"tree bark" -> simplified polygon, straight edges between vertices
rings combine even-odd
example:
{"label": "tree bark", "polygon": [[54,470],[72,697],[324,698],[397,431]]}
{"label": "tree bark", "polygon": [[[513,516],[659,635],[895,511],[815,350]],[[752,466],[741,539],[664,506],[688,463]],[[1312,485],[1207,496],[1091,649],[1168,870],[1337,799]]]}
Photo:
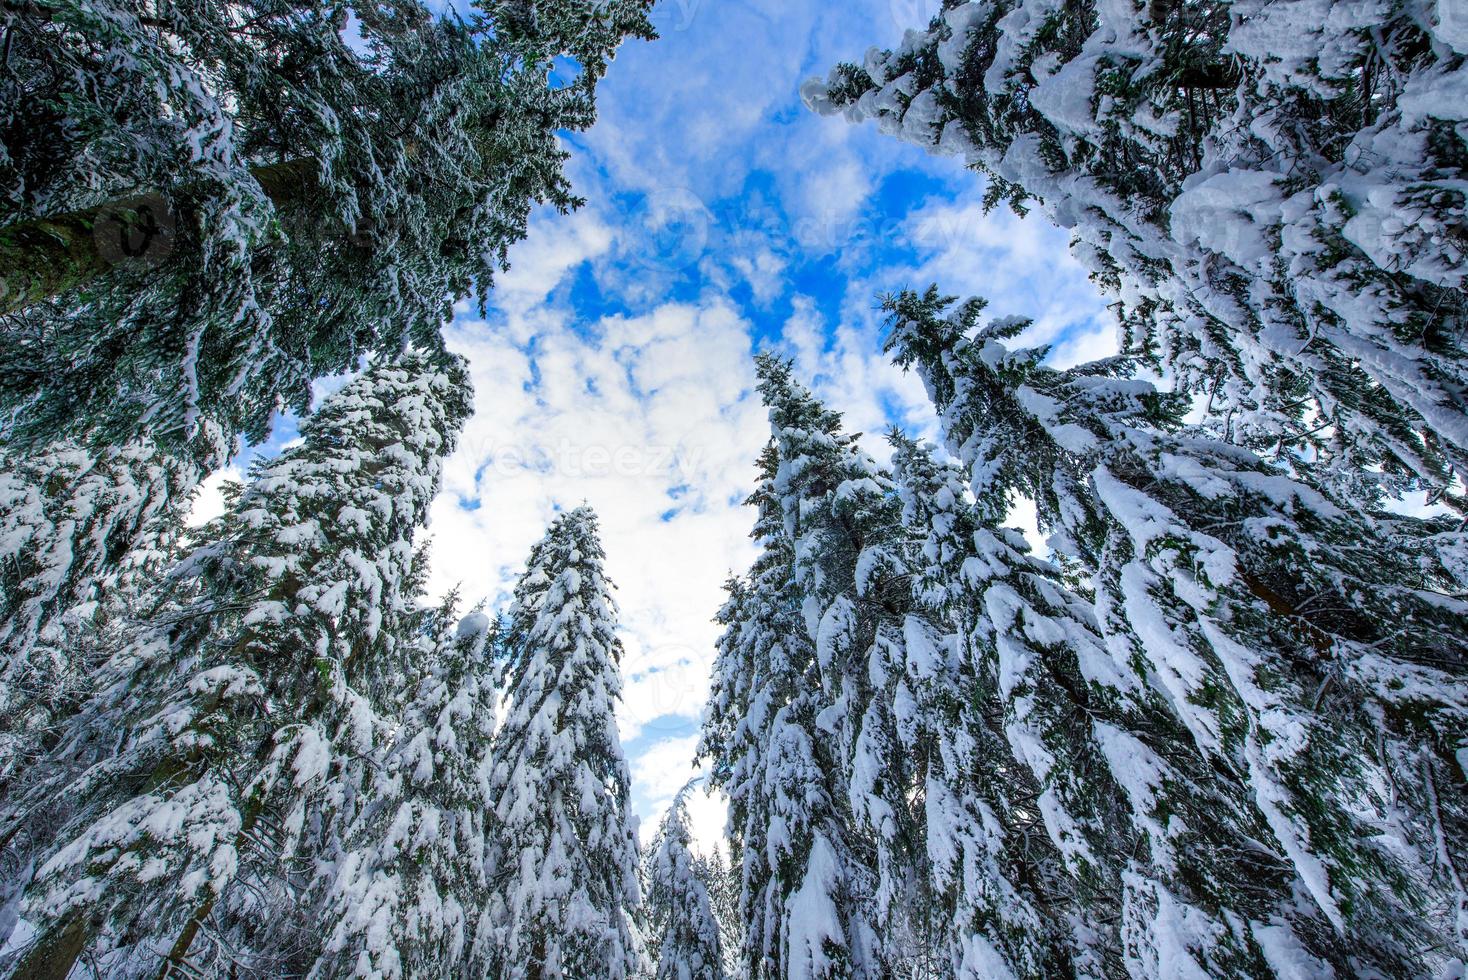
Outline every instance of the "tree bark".
{"label": "tree bark", "polygon": [[[161,194],[150,193],[113,201],[95,207],[27,221],[0,228],[0,315],[7,315],[81,286],[120,265],[146,266],[161,262],[172,248],[177,222]],[[317,162],[309,157],[251,168],[251,172],[269,199],[277,206],[302,197],[315,185]]]}
{"label": "tree bark", "polygon": [[158,980],[167,980],[185,962],[188,951],[202,924],[208,918],[215,902],[215,895],[210,895],[195,912],[181,932],[161,966],[158,975]]}
{"label": "tree bark", "polygon": [[12,974],[12,980],[66,980],[90,938],[85,913],[78,912],[60,929],[37,940]]}

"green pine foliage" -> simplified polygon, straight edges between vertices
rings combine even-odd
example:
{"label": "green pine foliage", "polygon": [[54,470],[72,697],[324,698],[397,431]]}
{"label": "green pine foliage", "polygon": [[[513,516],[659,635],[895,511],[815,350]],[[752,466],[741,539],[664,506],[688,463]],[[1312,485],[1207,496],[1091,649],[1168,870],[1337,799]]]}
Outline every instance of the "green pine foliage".
{"label": "green pine foliage", "polygon": [[472,931],[488,895],[485,877],[487,799],[484,792],[495,713],[495,689],[489,657],[494,649],[487,618],[477,611],[460,620],[455,595],[425,614],[424,633],[414,651],[417,677],[402,713],[402,723],[373,782],[371,799],[346,835],[343,854],[328,885],[324,951],[309,973],[317,977],[364,976],[388,978],[455,975],[473,944]]}
{"label": "green pine foliage", "polygon": [[[1339,961],[1345,950],[1391,973],[1420,969],[1422,948],[1456,943],[1461,816],[1430,788],[1454,775],[1455,753],[1463,738],[1462,606],[1409,554],[1393,554],[1373,523],[1262,462],[1253,454],[1180,427],[1183,400],[1128,377],[1124,360],[1055,371],[1042,365],[1043,350],[1010,350],[1004,343],[1026,325],[1006,318],[978,327],[979,302],[958,305],[931,291],[889,298],[893,330],[889,344],[900,363],[917,367],[940,411],[948,443],[971,470],[975,496],[1024,494],[1037,502],[1042,527],[1093,593],[1098,625],[1137,719],[1175,728],[1161,755],[1196,752],[1225,779],[1212,781],[1250,811],[1244,828],[1295,881],[1273,899],[1281,909],[1293,892],[1308,895],[1318,917],[1348,942],[1337,954],[1321,946],[1318,956]],[[1199,880],[1220,904],[1250,897],[1263,879],[1219,859]],[[1428,772],[1420,791],[1401,787],[1401,772]],[[1179,774],[1202,771],[1171,764]]]}
{"label": "green pine foliage", "polygon": [[100,720],[108,722],[113,750],[73,777],[33,783],[24,802],[43,811],[59,796],[68,807],[29,890],[24,912],[40,934],[17,964],[15,976],[39,976],[82,955],[112,957],[119,975],[129,975],[136,959],[156,970],[158,953],[197,970],[226,951],[194,940],[215,909],[229,907],[231,887],[276,880],[290,861],[330,854],[355,814],[379,747],[390,729],[384,703],[415,596],[413,533],[424,523],[441,463],[469,409],[470,391],[463,361],[443,355],[412,354],[376,365],[331,398],[302,426],[303,444],[256,468],[225,514],[199,532],[197,547],[169,573],[161,601],[105,667],[93,700],[76,717],[77,739]]}
{"label": "green pine foliage", "polygon": [[674,798],[655,839],[647,865],[647,919],[650,929],[650,946],[656,946],[654,980],[725,980],[722,929],[716,914],[710,886],[718,887],[710,866],[692,851],[693,840],[685,799],[690,784]]}
{"label": "green pine foliage", "polygon": [[1460,504],[1468,433],[1463,405],[1465,292],[1462,106],[1468,103],[1464,42],[1451,6],[1389,1],[1365,4],[1134,0],[1056,4],[1047,0],[946,0],[939,15],[892,51],[873,50],[862,64],[842,64],[803,89],[811,109],[875,121],[883,131],[938,153],[957,155],[989,179],[986,205],[1035,206],[1072,233],[1073,252],[1118,302],[1126,352],[1157,364],[1206,404],[1214,433],[1284,464],[1308,482],[1363,501],[1418,486]]}
{"label": "green pine foliage", "polygon": [[[391,354],[409,345],[432,349],[453,302],[476,289],[482,297],[537,202],[565,210],[578,204],[564,175],[558,131],[585,129],[594,119],[594,89],[624,37],[651,37],[646,0],[576,0],[544,6],[486,0],[462,14],[438,16],[416,0],[335,6],[245,2],[147,7],[110,0],[50,0],[19,9],[7,30],[0,167],[0,227],[148,194],[172,235],[151,252],[20,313],[23,324],[0,339],[0,403],[7,442],[31,446],[65,436],[119,443],[147,432],[161,445],[182,454],[208,420],[229,439],[262,440],[281,406],[305,414],[313,379],[354,369],[363,354]],[[576,66],[564,84],[550,77],[556,64]],[[208,470],[223,460],[210,455],[197,461]]]}
{"label": "green pine foliage", "polygon": [[821,720],[834,705],[826,689],[796,583],[796,557],[777,486],[782,460],[774,441],[761,456],[758,486],[747,502],[757,512],[752,536],[761,551],[745,577],[732,579],[718,620],[723,627],[698,755],[709,762],[711,782],[729,796],[732,857],[740,874],[740,906],[744,937],[741,974],[761,980],[798,976],[815,978],[864,977],[880,973],[869,906],[876,879],[869,845],[854,828],[845,788],[843,757]]}

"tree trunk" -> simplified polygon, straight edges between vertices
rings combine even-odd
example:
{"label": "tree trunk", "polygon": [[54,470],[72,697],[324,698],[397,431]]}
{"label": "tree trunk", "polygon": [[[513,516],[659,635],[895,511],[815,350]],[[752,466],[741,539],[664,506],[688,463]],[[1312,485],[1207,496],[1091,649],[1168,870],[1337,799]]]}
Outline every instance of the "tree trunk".
{"label": "tree trunk", "polygon": [[[171,976],[184,974],[178,968],[184,966],[188,952],[203,923],[207,920],[217,899],[217,893],[211,893],[199,906],[186,923],[161,965],[157,978],[163,980]],[[241,823],[235,839],[235,847],[238,851],[244,847],[264,808],[263,794],[250,801],[243,810]]]}
{"label": "tree trunk", "polygon": [[[161,194],[151,193],[109,202],[92,208],[27,221],[0,228],[0,317],[83,285],[118,265],[149,265],[162,261],[173,247],[176,220]],[[255,167],[250,171],[271,201],[279,205],[304,196],[314,186],[317,166],[313,158],[300,159]]]}
{"label": "tree trunk", "polygon": [[10,980],[66,980],[84,949],[89,938],[85,913],[77,912],[61,929],[39,938],[16,968]]}
{"label": "tree trunk", "polygon": [[174,975],[175,969],[182,966],[186,959],[188,951],[202,924],[208,918],[215,902],[215,895],[210,895],[190,919],[180,934],[160,968],[157,980],[163,980]]}

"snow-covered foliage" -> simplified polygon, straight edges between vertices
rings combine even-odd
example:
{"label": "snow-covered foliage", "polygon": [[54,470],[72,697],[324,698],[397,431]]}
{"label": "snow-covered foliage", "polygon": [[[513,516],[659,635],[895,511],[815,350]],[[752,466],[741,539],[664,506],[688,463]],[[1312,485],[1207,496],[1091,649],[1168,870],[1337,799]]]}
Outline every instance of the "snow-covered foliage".
{"label": "snow-covered foliage", "polygon": [[206,419],[229,436],[262,442],[273,412],[283,406],[306,412],[312,379],[353,369],[364,352],[390,356],[410,344],[432,350],[453,301],[488,288],[509,244],[523,237],[532,205],[574,208],[558,132],[585,129],[594,119],[594,90],[624,36],[650,37],[649,0],[567,0],[553,4],[487,0],[448,12],[414,0],[335,5],[231,0],[223,3],[142,5],[124,0],[63,0],[19,7],[7,15],[5,70],[0,76],[0,228],[114,202],[124,211],[143,200],[161,227],[151,241],[139,232],[107,273],[17,314],[0,336],[0,403],[6,442],[46,443],[67,436],[100,438],[117,445],[149,432],[160,445],[193,439]]}
{"label": "snow-covered foliage", "polygon": [[1468,94],[1460,3],[1419,0],[1196,0],[945,0],[941,13],[892,51],[877,50],[803,86],[805,103],[817,111],[875,120],[882,130],[935,152],[956,155],[990,178],[989,204],[1035,205],[1073,236],[1073,252],[1118,299],[1126,352],[1156,361],[1205,406],[1211,432],[1286,465],[1307,482],[1365,502],[1413,485],[1460,500],[1468,453],[1464,327],[1468,311],[1468,243],[1464,237]]}
{"label": "snow-covered foliage", "polygon": [[[437,488],[440,463],[469,410],[471,397],[464,362],[450,355],[410,353],[375,365],[328,400],[302,426],[303,444],[257,466],[224,515],[198,532],[196,548],[167,575],[159,602],[101,671],[97,693],[76,716],[49,779],[33,780],[15,810],[45,815],[58,825],[22,909],[38,937],[20,956],[17,975],[31,975],[44,964],[63,973],[84,952],[116,977],[159,970],[159,957],[186,969],[274,969],[250,961],[251,947],[221,942],[211,914],[225,916],[312,863],[334,858],[368,788],[374,757],[395,727],[408,617],[417,585],[412,539]],[[106,744],[89,758],[74,757],[99,739]],[[261,947],[265,965],[281,951]]]}
{"label": "snow-covered foliage", "polygon": [[647,918],[657,951],[654,980],[725,980],[721,925],[716,918],[706,874],[707,868],[692,851],[692,838],[684,796],[690,789],[686,787],[671,804],[656,838],[647,870]]}
{"label": "snow-covered foliage", "polygon": [[477,927],[474,968],[484,975],[506,978],[602,978],[625,980],[640,975],[644,958],[633,918],[640,901],[636,830],[629,808],[629,775],[617,732],[615,710],[621,689],[619,670],[622,650],[595,514],[586,505],[559,516],[532,550],[505,622],[504,644],[509,658],[506,718],[495,740],[487,784],[490,896]]}
{"label": "snow-covered foliage", "polygon": [[794,556],[794,581],[808,635],[815,644],[822,683],[830,703],[817,722],[834,736],[854,828],[870,845],[877,875],[870,914],[883,925],[883,959],[924,960],[930,955],[924,940],[930,907],[921,830],[909,801],[917,782],[910,755],[898,735],[897,683],[906,657],[903,617],[910,595],[900,507],[890,479],[840,426],[841,419],[791,377],[789,364],[765,355],[759,361],[760,392],[767,407],[778,461],[773,484]]}
{"label": "snow-covered foliage", "polygon": [[[904,524],[913,541],[913,608],[904,622],[905,651],[901,727],[909,753],[923,761],[923,824],[937,906],[930,916],[947,961],[937,975],[974,978],[1104,973],[1104,921],[1115,912],[1115,869],[1106,855],[1113,841],[1126,840],[1129,830],[1099,751],[1081,719],[1095,707],[1074,694],[1086,686],[1078,665],[1099,650],[1098,639],[1082,602],[1066,590],[1049,567],[1025,555],[1021,535],[977,509],[957,468],[936,459],[932,451],[895,432],[890,436]],[[1039,644],[997,631],[988,603],[989,596],[1023,607],[1024,632]]]}
{"label": "snow-covered foliage", "polygon": [[[1179,426],[1185,400],[1129,377],[1122,359],[1056,372],[1041,365],[1043,350],[1011,351],[1003,343],[1026,326],[1010,318],[979,326],[980,301],[958,305],[931,290],[890,297],[891,347],[900,363],[918,368],[940,412],[946,440],[968,470],[976,499],[1034,498],[1052,548],[1084,578],[1107,656],[1082,656],[1081,671],[1120,714],[1099,713],[1092,730],[1149,843],[1166,892],[1127,868],[1123,937],[1128,954],[1149,970],[1184,952],[1201,969],[1279,969],[1271,957],[1280,935],[1244,937],[1233,920],[1203,910],[1229,908],[1253,930],[1283,928],[1300,954],[1341,969],[1413,972],[1461,949],[1463,812],[1434,788],[1459,776],[1451,766],[1464,737],[1464,603],[1442,592],[1449,580],[1424,557],[1383,534],[1370,516],[1350,511],[1241,449]],[[1050,640],[1032,628],[1024,605],[990,590],[985,599],[1001,651],[1025,663]],[[1205,903],[1188,912],[1188,891]]]}
{"label": "snow-covered foliage", "polygon": [[[113,597],[129,593],[122,577],[140,575],[166,551],[177,532],[198,472],[159,452],[150,441],[138,441],[119,447],[94,450],[75,443],[55,444],[35,453],[0,452],[0,732],[0,781],[10,774],[17,753],[34,753],[49,740],[43,733],[65,717],[68,707],[90,691],[90,670],[98,666],[78,654],[85,645],[76,635]],[[102,579],[109,580],[106,590],[95,589]]]}
{"label": "snow-covered foliage", "polygon": [[782,460],[773,442],[760,459],[760,482],[748,502],[757,513],[753,536],[761,551],[745,578],[731,580],[718,620],[723,625],[699,754],[710,762],[711,781],[729,795],[731,848],[742,878],[740,904],[745,936],[741,974],[752,979],[870,977],[881,973],[870,907],[876,877],[870,850],[854,828],[847,800],[844,757],[822,720],[832,706],[795,582],[795,555],[775,485]]}
{"label": "snow-covered foliage", "polygon": [[486,619],[477,613],[460,622],[453,597],[431,612],[416,655],[419,676],[388,755],[371,786],[372,798],[346,836],[345,849],[329,881],[324,951],[310,973],[316,977],[450,977],[459,974],[472,943],[472,930],[486,899],[485,789],[495,709]]}

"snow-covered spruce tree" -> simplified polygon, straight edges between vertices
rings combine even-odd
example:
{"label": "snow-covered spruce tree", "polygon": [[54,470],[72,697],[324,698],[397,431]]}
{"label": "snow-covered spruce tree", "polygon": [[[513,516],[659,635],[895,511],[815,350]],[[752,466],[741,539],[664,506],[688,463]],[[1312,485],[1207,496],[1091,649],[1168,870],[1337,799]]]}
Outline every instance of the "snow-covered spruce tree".
{"label": "snow-covered spruce tree", "polygon": [[159,962],[207,971],[232,952],[194,940],[235,881],[276,879],[300,843],[307,856],[332,853],[328,842],[345,831],[389,724],[372,708],[379,692],[402,673],[404,619],[410,614],[415,571],[412,539],[437,488],[439,467],[471,405],[466,366],[451,355],[414,353],[377,364],[326,401],[302,426],[303,444],[257,466],[225,514],[197,533],[198,547],[169,575],[167,596],[146,627],[107,665],[99,694],[76,718],[116,716],[117,750],[69,782],[31,787],[32,806],[69,800],[70,815],[31,889],[23,912],[39,933],[15,965],[15,977],[63,977],[85,951],[116,977],[159,971]]}
{"label": "snow-covered spruce tree", "polygon": [[[594,118],[594,90],[618,44],[628,35],[648,37],[647,0],[570,0],[549,5],[487,0],[459,14],[437,16],[417,0],[323,6],[242,1],[144,6],[124,0],[45,0],[8,13],[6,65],[0,93],[0,295],[11,322],[0,336],[0,407],[6,443],[36,446],[67,438],[117,446],[147,434],[167,450],[193,441],[207,419],[231,440],[263,441],[273,413],[283,407],[305,414],[313,378],[354,370],[364,352],[391,355],[409,345],[432,349],[452,302],[476,287],[483,293],[538,201],[564,210],[575,206],[557,132],[586,128]],[[116,222],[139,211],[159,226],[151,240],[143,218],[116,242]]]}
{"label": "snow-covered spruce tree", "polygon": [[[28,742],[27,751],[38,749],[38,724],[45,728],[79,695],[89,693],[87,681],[90,664],[72,656],[61,624],[63,615],[80,604],[98,601],[94,586],[100,578],[124,574],[129,555],[136,552],[135,564],[167,548],[180,527],[199,474],[195,468],[162,452],[148,439],[93,451],[77,443],[55,444],[36,454],[0,451],[0,732]],[[0,761],[0,783],[9,766]]]}
{"label": "snow-covered spruce tree", "polygon": [[[188,499],[168,499],[167,462],[136,446],[106,456],[116,466],[100,474],[95,459],[77,446],[51,457],[59,465],[49,480],[39,470],[15,469],[0,477],[0,486],[13,493],[5,518],[17,550],[11,554],[9,587],[19,606],[7,623],[0,715],[0,947],[16,922],[19,898],[66,808],[65,799],[38,810],[23,803],[36,782],[54,784],[64,771],[78,772],[115,748],[117,718],[92,715],[80,726],[73,717],[98,690],[98,679],[110,657],[128,643],[157,597],[156,584],[176,559],[181,512]],[[157,511],[147,529],[116,528],[111,521],[138,501],[133,495],[108,493],[119,484],[140,495],[157,492],[164,498],[149,505]],[[65,504],[50,512],[39,501],[56,488]],[[26,551],[40,551],[50,562],[39,567],[26,562]],[[78,577],[96,577],[84,595],[71,591]],[[133,536],[131,550],[111,550]],[[130,483],[126,477],[142,477],[142,483]]]}
{"label": "snow-covered spruce tree", "polygon": [[774,487],[779,467],[778,449],[771,443],[760,457],[760,482],[747,502],[757,513],[752,536],[761,550],[745,578],[728,582],[729,597],[716,618],[723,627],[698,755],[710,762],[710,781],[728,794],[731,852],[739,868],[744,940],[742,974],[754,980],[882,976],[876,930],[869,910],[876,877],[871,849],[853,827],[840,754],[818,719],[832,705],[824,690],[815,645],[808,632],[795,579],[793,545],[785,531],[780,499]]}
{"label": "snow-covered spruce tree", "polygon": [[921,817],[910,803],[919,781],[898,730],[897,689],[905,658],[904,618],[910,604],[910,576],[901,506],[889,477],[859,446],[855,437],[841,431],[841,419],[792,377],[789,364],[766,354],[758,359],[760,391],[768,410],[778,457],[774,486],[795,557],[795,581],[808,634],[815,642],[823,684],[832,703],[819,722],[836,736],[847,793],[856,827],[873,843],[878,874],[873,914],[881,924],[885,955],[893,962],[924,962],[931,958],[927,868]]}
{"label": "snow-covered spruce tree", "polygon": [[636,834],[629,808],[629,776],[617,734],[615,709],[621,690],[616,614],[594,511],[584,506],[558,516],[534,549],[506,619],[504,641],[510,660],[506,718],[495,740],[488,782],[490,899],[478,926],[474,969],[489,976],[508,978],[604,977],[619,980],[638,976],[643,956],[631,917],[641,901]]}
{"label": "snow-covered spruce tree", "polygon": [[402,723],[378,780],[375,798],[346,837],[346,850],[331,881],[325,920],[325,951],[310,972],[315,977],[451,977],[459,974],[472,941],[472,929],[486,900],[484,815],[488,803],[484,791],[495,712],[495,691],[488,661],[489,620],[477,611],[460,621],[455,595],[431,612],[417,655],[423,657],[418,683],[402,715]]}
{"label": "snow-covered spruce tree", "polygon": [[[316,377],[355,369],[362,354],[438,345],[438,324],[474,281],[484,290],[536,201],[574,207],[556,132],[590,125],[595,85],[624,35],[648,36],[643,0],[562,3],[534,12],[519,2],[486,2],[467,20],[436,18],[414,0],[336,9],[245,2],[150,9],[111,0],[27,4],[7,13],[6,71],[0,79],[0,298],[9,325],[0,335],[0,436],[6,473],[0,479],[0,655],[21,656],[12,685],[85,670],[65,655],[38,674],[25,652],[59,615],[198,483],[248,441],[263,442],[273,414],[282,407],[305,414]],[[547,81],[547,68],[562,55],[581,67],[571,85]],[[116,222],[136,212],[160,224],[156,236],[139,224],[121,238]]]}
{"label": "snow-covered spruce tree", "polygon": [[703,867],[691,849],[692,839],[684,797],[691,787],[686,786],[672,802],[655,839],[647,870],[647,916],[651,933],[657,945],[655,980],[724,980],[721,929],[715,915]]}
{"label": "snow-covered spruce tree", "polygon": [[719,929],[723,974],[727,977],[741,976],[743,972],[744,926],[740,910],[741,878],[740,869],[731,862],[725,848],[716,846],[711,853],[694,857],[701,879],[706,884],[714,917]]}
{"label": "snow-covered spruce tree", "polygon": [[[956,472],[907,440],[897,439],[895,458],[908,524],[926,535],[915,583],[919,606],[954,629],[956,690],[963,698],[956,712],[942,701],[944,675],[925,665],[918,639],[909,642],[916,716],[939,729],[932,737],[940,758],[925,795],[938,887],[958,911],[959,976],[1277,975],[1291,964],[1274,939],[1301,930],[1308,936],[1324,926],[1308,914],[1291,919],[1294,902],[1242,878],[1269,869],[1259,858],[1246,786],[1217,779],[1163,701],[1138,696],[1137,687],[1112,661],[1088,603],[1067,587],[1057,568],[1029,556],[1022,535],[999,524],[1009,505],[995,482],[974,480],[977,497],[969,502]],[[1244,893],[1228,891],[1229,875]]]}
{"label": "snow-covered spruce tree", "polygon": [[11,687],[0,733],[0,947],[5,946],[19,919],[20,901],[36,867],[66,816],[71,801],[59,796],[37,807],[36,785],[55,786],[115,751],[120,720],[114,704],[106,714],[91,714],[80,724],[75,717],[98,691],[98,682],[111,656],[130,642],[147,611],[157,600],[156,584],[178,556],[169,540],[154,540],[156,547],[136,548],[95,587],[95,596],[52,620],[30,654],[22,682]]}
{"label": "snow-covered spruce tree", "polygon": [[[1121,686],[1137,704],[1162,706],[1219,776],[1218,786],[1239,783],[1269,857],[1293,872],[1289,889],[1307,897],[1331,927],[1335,947],[1306,944],[1328,960],[1349,953],[1353,967],[1411,973],[1459,943],[1464,812],[1436,788],[1457,776],[1455,754],[1464,743],[1463,603],[1435,592],[1410,554],[1393,553],[1367,516],[1354,515],[1241,450],[1178,427],[1187,400],[1126,377],[1121,359],[1057,373],[1042,366],[1043,350],[1009,351],[1004,345],[1026,322],[1003,319],[977,330],[982,302],[971,301],[948,313],[952,301],[932,291],[889,298],[893,329],[889,344],[900,364],[917,366],[942,415],[945,436],[971,472],[976,493],[1023,493],[1035,499],[1052,544],[1087,574]],[[1260,896],[1260,884],[1279,874],[1240,876],[1237,863],[1208,884],[1221,904]]]}
{"label": "snow-covered spruce tree", "polygon": [[[949,959],[945,976],[974,977],[1102,976],[1120,943],[1103,923],[1116,921],[1121,877],[1118,856],[1138,837],[1088,722],[1101,709],[1088,694],[1084,665],[1103,653],[1088,611],[1042,563],[1026,557],[1019,533],[1002,527],[1003,501],[976,507],[957,468],[934,459],[931,451],[893,430],[894,476],[902,501],[902,519],[918,546],[911,561],[914,607],[904,623],[905,668],[901,682],[904,739],[920,767],[926,844],[939,908],[931,915]],[[1022,611],[998,631],[985,601],[992,596]]]}
{"label": "snow-covered spruce tree", "polygon": [[987,203],[1035,204],[1073,235],[1073,251],[1119,300],[1126,352],[1161,362],[1185,390],[1205,396],[1214,433],[1293,466],[1302,478],[1363,499],[1415,484],[1451,494],[1468,458],[1464,324],[1468,311],[1468,240],[1464,239],[1468,41],[1455,0],[1293,3],[1160,0],[1055,4],[1047,0],[948,0],[926,31],[910,32],[898,50],[871,52],[862,65],[844,64],[804,88],[806,103],[819,112],[875,119],[882,130],[939,153],[956,154],[991,180]]}

